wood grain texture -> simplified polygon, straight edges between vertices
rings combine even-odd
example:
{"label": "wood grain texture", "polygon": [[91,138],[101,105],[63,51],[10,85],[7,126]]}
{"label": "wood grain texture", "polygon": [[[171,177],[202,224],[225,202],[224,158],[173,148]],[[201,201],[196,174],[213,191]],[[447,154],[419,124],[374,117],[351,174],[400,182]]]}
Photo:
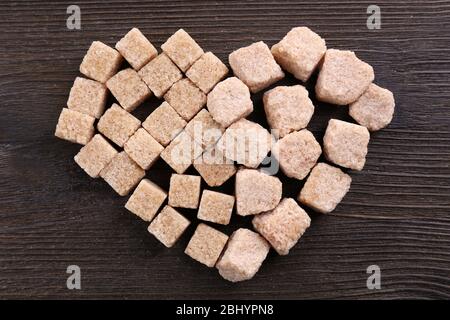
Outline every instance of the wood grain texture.
{"label": "wood grain texture", "polygon": [[[82,31],[66,30],[66,7],[73,3],[58,1],[2,1],[0,5],[0,197],[0,298],[152,298],[156,299],[233,298],[289,299],[312,298],[450,298],[450,0],[414,1],[376,1],[382,12],[382,30],[367,30],[366,25],[366,8],[374,1],[176,1],[157,1],[113,0],[109,1],[76,1],[81,8]],[[81,60],[91,41],[99,40],[112,45],[132,27],[137,26],[158,47],[178,28],[185,28],[205,50],[212,51],[225,61],[232,50],[260,40],[273,45],[291,28],[300,25],[307,25],[323,36],[329,47],[352,49],[375,68],[377,84],[394,91],[397,106],[394,120],[388,128],[372,135],[365,171],[351,173],[353,180],[351,191],[332,214],[320,215],[310,212],[313,220],[311,227],[289,256],[281,257],[271,253],[254,280],[236,284],[225,282],[214,270],[202,266],[185,255],[183,251],[195,227],[195,222],[172,250],[166,249],[147,233],[145,224],[122,208],[127,199],[118,196],[101,180],[90,179],[72,160],[80,147],[57,139],[52,136],[60,110],[65,104]],[[319,140],[330,117],[349,119],[346,108],[316,103],[317,107],[310,128]],[[82,272],[82,291],[66,290],[66,267],[72,264],[80,265]],[[366,289],[366,268],[373,263],[382,269],[382,290]],[[147,175],[167,190],[170,169],[160,160]],[[302,184],[283,177],[285,196],[296,196]],[[136,113],[142,120],[159,103],[154,98],[139,108]],[[264,124],[260,93],[254,97],[256,111],[250,118]],[[233,217],[230,227],[220,228],[229,234],[238,226],[249,225],[250,220]],[[220,190],[232,192],[232,180]],[[196,211],[183,211],[193,219]],[[294,84],[292,76],[281,83]],[[313,80],[306,85],[311,91]]]}

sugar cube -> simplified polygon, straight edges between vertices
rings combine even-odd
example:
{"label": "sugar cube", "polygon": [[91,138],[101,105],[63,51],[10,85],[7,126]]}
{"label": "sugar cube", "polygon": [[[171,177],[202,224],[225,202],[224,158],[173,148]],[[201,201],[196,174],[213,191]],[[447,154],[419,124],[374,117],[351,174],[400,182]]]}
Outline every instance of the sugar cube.
{"label": "sugar cube", "polygon": [[286,176],[301,180],[305,178],[316,163],[322,152],[320,144],[316,140],[312,133],[306,129],[293,132],[278,140],[273,149],[272,150],[273,154],[278,161],[281,169]]}
{"label": "sugar cube", "polygon": [[209,267],[214,267],[220,255],[228,240],[228,236],[221,232],[205,224],[201,223],[197,227],[195,232],[188,244],[185,250],[185,253],[195,260]]}
{"label": "sugar cube", "polygon": [[104,111],[108,93],[108,91],[105,85],[99,82],[92,80],[79,77],[78,76],[75,80],[70,92],[67,104],[68,108],[91,116],[95,118],[99,118],[103,113]]}
{"label": "sugar cube", "polygon": [[334,49],[328,49],[325,54],[322,66],[315,86],[316,98],[321,101],[338,105],[347,105],[357,100],[367,89],[374,79],[374,72],[372,67],[368,64],[357,58],[354,52]]}
{"label": "sugar cube", "polygon": [[59,117],[55,132],[56,137],[76,143],[84,145],[88,143],[91,139],[94,134],[94,124],[95,118],[90,116],[71,109],[63,108]]}
{"label": "sugar cube", "polygon": [[293,86],[279,86],[264,93],[263,98],[264,108],[267,120],[271,128],[278,131],[278,136],[281,138],[291,132],[306,128],[314,112],[314,106],[308,95],[308,91],[302,85],[295,85]]}
{"label": "sugar cube", "polygon": [[142,125],[161,145],[166,146],[181,132],[186,125],[186,121],[181,118],[178,114],[167,102],[164,102],[150,114],[143,123]]}
{"label": "sugar cube", "polygon": [[140,69],[151,60],[156,57],[158,53],[156,49],[151,43],[141,32],[138,28],[132,28],[125,36],[116,43],[115,47],[121,54],[129,63],[136,71]]}
{"label": "sugar cube", "polygon": [[203,154],[194,161],[194,167],[201,176],[210,187],[215,187],[220,186],[224,183],[236,173],[236,167],[232,161],[226,158],[220,151],[215,148],[211,148],[206,150]]}
{"label": "sugar cube", "polygon": [[276,208],[271,211],[263,213],[254,217],[252,223],[256,231],[260,233],[272,246],[280,255],[287,255],[289,251],[298,241],[310,225],[311,220],[307,213],[298,205],[294,199],[290,198],[284,198]]}
{"label": "sugar cube", "polygon": [[233,233],[230,238],[223,254],[220,258],[216,265],[220,275],[225,279],[232,282],[236,282],[251,279],[258,272],[270,249],[269,243],[261,236],[259,234],[244,228],[240,228]]}
{"label": "sugar cube", "polygon": [[235,200],[233,196],[218,192],[208,190],[204,190],[201,198],[197,217],[202,220],[220,224],[225,225],[229,224]]}
{"label": "sugar cube", "polygon": [[113,95],[124,109],[130,112],[132,111],[141,104],[149,97],[151,96],[151,92],[145,83],[141,79],[136,71],[130,68],[120,71],[106,82],[106,85]]}
{"label": "sugar cube", "polygon": [[188,227],[191,222],[183,216],[174,209],[168,205],[166,205],[151,223],[148,228],[148,231],[158,239],[162,243],[167,247],[172,247]]}
{"label": "sugar cube", "polygon": [[119,146],[123,147],[125,143],[136,131],[140,126],[141,122],[136,118],[117,104],[113,104],[104,114],[100,119],[97,125],[98,130],[104,135]]}
{"label": "sugar cube", "polygon": [[318,163],[312,170],[297,199],[302,203],[320,213],[327,213],[332,212],[341,201],[345,195],[349,190],[351,182],[351,177],[338,168],[332,166],[325,163]]}
{"label": "sugar cube", "polygon": [[264,42],[260,41],[246,47],[241,48],[233,52],[229,56],[229,63],[235,75],[247,85],[252,93],[255,93],[282,79],[285,75],[281,68],[276,62],[268,46]]}
{"label": "sugar cube", "polygon": [[249,115],[253,110],[253,103],[250,97],[250,93],[248,87],[236,77],[231,77],[217,84],[207,97],[207,107],[215,121],[216,121],[224,127],[227,127],[236,121]]}
{"label": "sugar cube", "polygon": [[204,54],[187,70],[186,75],[190,80],[206,94],[210,92],[216,84],[226,77],[229,71],[225,64],[216,56],[212,52],[208,52]]}
{"label": "sugar cube", "polygon": [[217,143],[217,149],[223,153],[227,158],[251,168],[256,168],[264,159],[272,147],[273,141],[273,137],[267,130],[257,123],[245,119],[241,119],[227,128],[224,134]]}
{"label": "sugar cube", "polygon": [[170,180],[169,197],[168,204],[173,207],[179,207],[183,208],[196,209],[198,206],[200,195],[200,191],[201,179],[199,176],[176,174],[172,174]]}
{"label": "sugar cube", "polygon": [[156,97],[160,98],[169,90],[172,85],[183,77],[182,74],[176,65],[163,53],[153,59],[143,67],[139,70],[138,74],[147,85]]}
{"label": "sugar cube", "polygon": [[327,48],[324,40],[317,34],[308,28],[306,27],[297,27],[290,30],[280,42],[271,47],[271,51],[277,62],[287,71],[293,74],[298,79],[304,82],[308,80],[313,72],[319,64]]}
{"label": "sugar cube", "polygon": [[163,150],[160,156],[173,170],[180,174],[184,173],[191,165],[197,157],[198,157],[202,154],[203,150],[202,146],[196,142],[184,131],[183,131]]}
{"label": "sugar cube", "polygon": [[372,83],[359,99],[349,105],[349,115],[360,124],[366,127],[371,131],[377,131],[387,126],[392,121],[395,105],[394,97],[391,91],[380,87]]}
{"label": "sugar cube", "polygon": [[120,195],[123,196],[127,195],[139,182],[145,175],[145,171],[136,164],[126,153],[127,152],[122,151],[116,155],[106,167],[100,172],[100,176]]}
{"label": "sugar cube", "polygon": [[86,145],[82,147],[78,153],[74,158],[75,162],[92,178],[97,178],[104,167],[106,167],[117,154],[118,153],[114,147],[100,134],[96,134]]}
{"label": "sugar cube", "polygon": [[161,45],[161,48],[166,55],[184,72],[186,72],[193,63],[203,55],[204,51],[188,33],[184,29],[180,29],[172,35],[165,43]]}
{"label": "sugar cube", "polygon": [[185,130],[196,142],[200,144],[206,149],[211,147],[215,145],[222,135],[225,130],[221,125],[214,120],[210,114],[206,109],[203,109],[186,125]]}
{"label": "sugar cube", "polygon": [[143,179],[138,185],[130,197],[125,205],[125,208],[145,221],[151,222],[154,217],[161,206],[167,197],[167,193],[157,185],[148,179]]}
{"label": "sugar cube", "polygon": [[164,98],[181,116],[184,120],[188,121],[198,113],[203,107],[206,103],[206,95],[187,78],[183,78],[174,84],[164,96]]}
{"label": "sugar cube", "polygon": [[122,62],[122,57],[119,52],[112,48],[106,45],[99,41],[94,41],[91,45],[83,59],[80,68],[80,72],[86,76],[99,82],[104,83],[115,74],[118,70]]}
{"label": "sugar cube", "polygon": [[129,139],[125,144],[124,147],[125,152],[144,170],[148,170],[159,157],[160,153],[164,150],[164,147],[157,142],[145,129],[139,128]]}
{"label": "sugar cube", "polygon": [[242,216],[252,215],[271,210],[275,208],[281,200],[282,192],[282,184],[278,177],[271,176],[261,171],[253,169],[239,169],[236,175],[235,188],[237,213]]}
{"label": "sugar cube", "polygon": [[368,150],[368,146],[370,135],[366,127],[351,123],[335,119],[331,119],[328,124],[323,140],[324,148],[324,154],[328,160],[340,166],[360,171],[363,169],[365,163]]}

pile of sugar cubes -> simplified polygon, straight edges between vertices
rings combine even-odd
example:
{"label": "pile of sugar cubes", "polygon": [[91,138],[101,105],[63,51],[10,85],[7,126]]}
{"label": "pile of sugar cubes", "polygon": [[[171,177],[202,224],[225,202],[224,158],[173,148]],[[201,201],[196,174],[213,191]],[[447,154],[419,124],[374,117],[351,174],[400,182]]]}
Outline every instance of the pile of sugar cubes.
{"label": "pile of sugar cubes", "polygon": [[[332,212],[350,189],[351,177],[342,168],[360,170],[364,167],[371,131],[379,130],[391,123],[395,104],[392,92],[374,84],[374,71],[370,65],[362,61],[351,51],[327,49],[324,39],[306,27],[295,27],[282,40],[270,48],[263,42],[257,42],[229,54],[229,62],[234,76],[228,77],[229,69],[213,52],[205,52],[187,32],[180,29],[166,40],[160,53],[136,27],[131,30],[112,48],[98,41],[92,43],[79,68],[84,77],[76,77],[65,108],[61,112],[55,134],[59,138],[83,145],[73,160],[92,178],[102,177],[121,197],[131,194],[124,208],[150,224],[147,230],[167,247],[172,247],[192,222],[175,208],[196,209],[200,221],[185,250],[186,254],[208,267],[216,267],[223,278],[235,282],[253,278],[272,247],[279,255],[287,255],[310,225],[311,220],[300,204],[322,213]],[[332,119],[328,123],[322,146],[307,128],[315,108],[303,85],[317,69],[318,75],[315,90],[317,100],[336,105],[349,105],[349,114],[358,124]],[[283,173],[293,179],[306,180],[296,199],[282,197],[282,183],[278,177],[258,168],[270,152],[276,158]],[[285,77],[285,72],[291,73],[300,83],[292,86],[277,86],[263,94],[264,109],[271,131],[245,118],[253,112],[252,93],[260,92]],[[144,177],[158,158],[162,159],[173,169],[168,192]],[[229,236],[210,225],[228,225],[233,212],[241,216],[253,215],[253,230],[241,227]],[[130,113],[152,95],[164,100],[142,123]],[[231,195],[207,189],[201,190],[202,178],[210,188],[219,187],[235,175],[235,194]],[[104,110],[109,91],[118,102]],[[183,174],[192,164],[199,175]],[[124,58],[131,67],[120,70]],[[327,163],[318,161],[323,151]]]}

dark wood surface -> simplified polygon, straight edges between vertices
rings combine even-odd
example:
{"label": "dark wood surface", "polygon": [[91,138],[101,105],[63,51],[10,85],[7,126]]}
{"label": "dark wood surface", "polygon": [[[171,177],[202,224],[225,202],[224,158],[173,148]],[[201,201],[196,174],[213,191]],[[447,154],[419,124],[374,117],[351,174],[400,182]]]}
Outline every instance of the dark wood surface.
{"label": "dark wood surface", "polygon": [[[69,4],[61,1],[2,1],[0,7],[0,298],[148,298],[153,299],[192,298],[259,298],[268,299],[291,298],[450,298],[450,1],[376,1],[381,9],[382,25],[380,30],[368,30],[366,9],[373,1],[155,1],[114,0],[110,1],[76,1],[81,8],[82,29],[71,31],[66,28],[66,9]],[[204,267],[182,253],[196,225],[195,211],[182,211],[195,222],[174,248],[166,249],[146,232],[147,225],[122,208],[127,199],[119,197],[101,179],[91,179],[74,163],[73,157],[81,147],[55,138],[53,134],[60,110],[65,104],[81,60],[92,40],[99,40],[111,45],[135,25],[158,47],[178,28],[185,28],[205,50],[213,51],[225,62],[230,51],[260,40],[274,45],[290,28],[306,24],[324,37],[329,47],[354,50],[375,68],[377,84],[394,91],[397,104],[395,118],[388,128],[372,135],[366,166],[362,172],[352,172],[353,183],[350,192],[332,215],[320,215],[310,212],[313,220],[311,227],[288,256],[278,256],[272,252],[253,280],[236,284],[225,282],[215,270]],[[328,118],[335,117],[349,120],[346,107],[336,107],[318,103],[309,129],[321,140]],[[73,264],[79,265],[82,273],[82,290],[67,290],[66,285],[66,267]],[[160,160],[147,175],[167,190],[170,169]],[[366,268],[373,263],[381,267],[381,290],[368,290]],[[296,196],[302,184],[283,177],[285,196]],[[261,96],[257,94],[254,98],[256,111],[250,118],[264,124]],[[135,113],[142,119],[154,109],[158,101],[152,98]],[[220,228],[230,234],[237,226],[249,225],[249,220],[234,216],[230,227]],[[233,181],[229,181],[221,190],[232,192]],[[291,76],[283,84],[297,83]],[[312,87],[314,79],[306,86]]]}

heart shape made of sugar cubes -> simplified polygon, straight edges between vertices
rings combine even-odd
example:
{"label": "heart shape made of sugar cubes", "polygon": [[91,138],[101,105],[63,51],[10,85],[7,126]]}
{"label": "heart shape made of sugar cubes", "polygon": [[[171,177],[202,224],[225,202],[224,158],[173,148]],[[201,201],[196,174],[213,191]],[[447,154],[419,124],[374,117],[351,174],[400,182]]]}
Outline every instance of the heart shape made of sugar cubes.
{"label": "heart shape made of sugar cubes", "polygon": [[[228,78],[229,69],[217,56],[202,49],[182,28],[167,39],[160,53],[136,27],[131,30],[112,48],[98,41],[92,43],[80,66],[80,72],[88,78],[76,77],[66,106],[60,114],[55,134],[59,138],[84,145],[73,160],[92,178],[101,177],[122,197],[134,190],[124,207],[149,224],[148,231],[167,247],[172,247],[191,222],[174,208],[198,209],[197,218],[205,222],[199,223],[185,250],[186,255],[209,267],[216,267],[223,278],[233,282],[250,279],[255,275],[272,246],[279,255],[287,255],[310,225],[311,219],[298,203],[321,213],[332,212],[349,190],[352,178],[340,168],[359,170],[364,168],[370,133],[389,125],[393,116],[395,103],[391,92],[374,84],[374,72],[371,66],[357,58],[354,52],[327,48],[324,39],[306,27],[295,27],[271,49],[262,41],[236,50],[229,55],[229,62],[234,76]],[[321,146],[307,128],[315,108],[302,82],[306,82],[317,69],[319,70],[314,92],[318,101],[339,105],[349,105],[349,114],[358,124],[333,119],[329,121]],[[263,102],[266,119],[271,131],[246,118],[254,109],[251,94],[262,91],[285,77],[285,72],[291,73],[300,83],[292,86],[277,86],[263,93]],[[160,157],[176,172],[171,175],[168,193],[146,177],[146,173]],[[282,183],[276,175],[277,166],[260,167],[268,159],[275,163],[287,177],[305,182],[296,199],[282,197]],[[241,227],[229,236],[206,223],[228,225],[233,211],[242,216],[253,215],[253,230]],[[130,113],[152,95],[165,100],[142,122]],[[235,175],[235,195],[210,190],[201,190],[201,179],[211,188],[219,187]],[[109,90],[117,102],[104,111]],[[183,174],[192,164],[199,175]],[[130,67],[119,70],[124,57]],[[327,162],[318,162],[323,150]]]}

